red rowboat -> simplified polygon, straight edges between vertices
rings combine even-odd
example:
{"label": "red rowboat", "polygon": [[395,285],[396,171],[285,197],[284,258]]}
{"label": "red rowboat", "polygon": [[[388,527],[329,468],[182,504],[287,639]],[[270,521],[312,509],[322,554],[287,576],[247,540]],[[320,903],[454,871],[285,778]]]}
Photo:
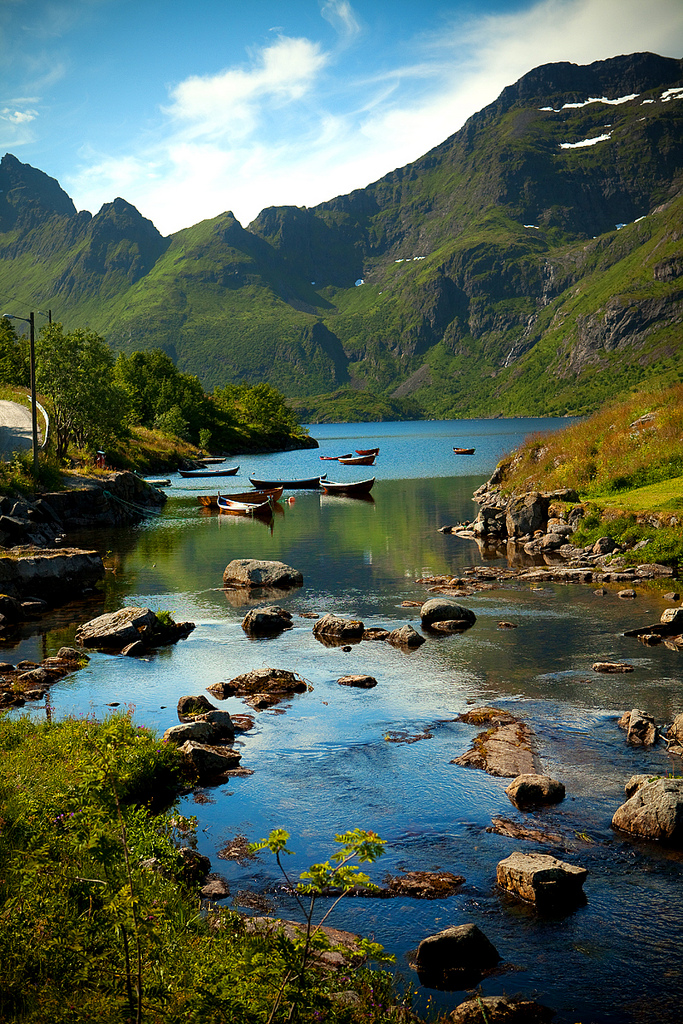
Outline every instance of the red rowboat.
{"label": "red rowboat", "polygon": [[355,450],[357,455],[365,456],[372,455],[376,456],[379,452],[379,447],[376,448],[363,450]]}
{"label": "red rowboat", "polygon": [[337,460],[340,464],[347,465],[374,465],[375,454],[346,458],[340,458]]}

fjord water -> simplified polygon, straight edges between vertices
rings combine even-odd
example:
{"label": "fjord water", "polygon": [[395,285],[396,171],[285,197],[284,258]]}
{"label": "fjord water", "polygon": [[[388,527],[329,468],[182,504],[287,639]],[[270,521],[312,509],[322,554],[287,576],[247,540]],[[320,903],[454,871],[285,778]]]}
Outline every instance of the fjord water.
{"label": "fjord water", "polygon": [[[418,608],[401,605],[430,595],[420,576],[463,570],[482,561],[476,543],[437,532],[440,526],[475,518],[472,492],[491,472],[499,458],[531,431],[557,429],[568,421],[497,420],[311,426],[321,449],[232,459],[240,474],[218,482],[226,492],[248,488],[248,475],[308,477],[327,470],[334,479],[378,478],[369,501],[327,497],[316,491],[293,492],[270,523],[206,513],[195,500],[217,483],[173,477],[165,512],[137,528],[78,538],[109,553],[105,600],[62,609],[44,632],[4,650],[3,659],[40,658],[73,641],[76,623],[124,604],[149,605],[197,623],[188,639],[143,660],[94,653],[88,666],[51,689],[52,715],[107,713],[110,704],[134,706],[135,721],[162,731],[175,722],[179,696],[203,693],[206,685],[264,665],[298,671],[311,690],[269,711],[254,713],[255,727],[238,739],[243,766],[254,772],[182,799],[181,810],[198,818],[198,847],[231,885],[230,905],[265,908],[286,918],[298,915],[267,855],[241,862],[221,859],[220,851],[238,835],[254,841],[279,826],[292,833],[287,868],[294,874],[331,853],[334,833],[357,827],[373,829],[387,841],[386,855],[370,870],[374,879],[415,869],[451,871],[466,878],[457,894],[445,900],[347,899],[335,910],[332,924],[373,937],[396,957],[398,975],[417,986],[416,1010],[424,1009],[427,997],[445,1009],[463,1000],[465,994],[422,991],[407,959],[423,938],[450,925],[475,921],[497,948],[505,966],[481,984],[483,994],[522,992],[554,1008],[558,1023],[679,1021],[683,982],[680,965],[682,857],[655,844],[637,843],[611,831],[610,822],[631,774],[681,771],[661,746],[647,753],[627,748],[616,719],[625,709],[640,707],[667,723],[682,710],[679,655],[663,647],[646,648],[622,636],[624,629],[657,620],[667,603],[655,591],[627,601],[578,586],[511,584],[471,595],[462,602],[475,611],[478,621],[466,634],[430,639],[414,653],[376,642],[361,642],[348,651],[319,644],[304,613],[330,611],[390,629],[409,622],[419,628]],[[507,781],[450,763],[470,746],[477,730],[455,720],[459,714],[481,703],[506,708],[534,727],[542,770],[566,783],[567,798],[554,808],[522,815],[505,796]],[[547,852],[588,868],[585,905],[564,916],[543,917],[496,889],[496,864],[515,850]],[[275,600],[292,612],[294,627],[277,638],[250,640],[240,627],[247,608],[258,603],[222,589],[223,568],[236,557],[279,559],[303,571],[304,587]],[[486,830],[497,816],[554,834],[548,841],[515,840]],[[375,467],[345,467],[317,456],[380,445]],[[592,673],[595,660],[626,660],[636,667],[628,676]],[[355,672],[374,675],[379,685],[367,691],[338,686],[338,677]],[[251,710],[235,697],[218,705],[236,714]],[[475,456],[454,456],[453,446],[476,446]]]}

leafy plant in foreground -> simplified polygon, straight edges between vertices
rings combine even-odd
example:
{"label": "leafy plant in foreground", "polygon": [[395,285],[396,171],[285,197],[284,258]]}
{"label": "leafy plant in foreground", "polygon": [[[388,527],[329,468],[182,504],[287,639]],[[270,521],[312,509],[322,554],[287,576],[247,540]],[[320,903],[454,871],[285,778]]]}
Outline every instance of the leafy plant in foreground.
{"label": "leafy plant in foreground", "polygon": [[[313,948],[321,948],[322,928],[342,898],[353,889],[360,887],[370,889],[377,888],[357,864],[352,863],[356,858],[359,863],[372,863],[383,854],[385,843],[375,832],[358,829],[335,835],[335,841],[340,847],[328,860],[311,866],[309,870],[301,872],[299,882],[293,883],[284,866],[281,856],[294,854],[286,846],[290,834],[283,829],[274,829],[267,838],[250,845],[250,851],[255,852],[267,849],[273,854],[303,916],[305,924],[303,939],[289,943],[290,967],[285,975],[268,1020],[268,1024],[273,1021],[291,978],[296,978],[288,1020],[296,1020],[302,993],[306,984],[306,972],[312,957]],[[364,959],[383,959],[391,961],[394,957],[384,957],[380,944],[361,940],[359,951]],[[314,925],[316,903],[323,895],[338,891],[340,893],[318,923]]]}

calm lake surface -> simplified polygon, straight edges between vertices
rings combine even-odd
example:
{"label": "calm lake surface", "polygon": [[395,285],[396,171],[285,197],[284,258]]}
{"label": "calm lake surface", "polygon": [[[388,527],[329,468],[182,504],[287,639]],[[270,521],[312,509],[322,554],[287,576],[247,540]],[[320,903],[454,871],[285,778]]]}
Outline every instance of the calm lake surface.
{"label": "calm lake surface", "polygon": [[[133,706],[136,721],[162,731],[175,723],[179,696],[204,693],[205,686],[263,665],[297,671],[313,689],[269,711],[254,713],[255,727],[239,739],[243,766],[255,772],[181,800],[181,811],[198,817],[198,847],[232,886],[228,904],[244,907],[243,893],[262,895],[277,915],[296,917],[296,908],[282,892],[273,860],[264,855],[243,864],[219,858],[219,851],[238,835],[254,841],[279,826],[291,833],[288,869],[295,873],[331,855],[334,834],[355,827],[374,829],[388,842],[385,856],[370,869],[374,879],[412,869],[453,871],[467,880],[455,896],[437,901],[346,899],[329,923],[376,938],[396,957],[396,972],[417,987],[416,1010],[422,1010],[429,995],[436,1006],[453,1007],[466,995],[421,990],[407,960],[422,939],[450,925],[475,922],[496,946],[506,967],[480,984],[483,994],[523,993],[555,1009],[559,1024],[680,1022],[683,990],[680,949],[683,938],[682,855],[653,844],[633,842],[611,830],[610,823],[630,774],[682,771],[661,746],[645,753],[627,748],[616,719],[626,708],[641,707],[664,724],[682,710],[680,656],[664,647],[646,648],[620,634],[629,627],[656,621],[667,604],[657,593],[640,593],[635,601],[596,595],[590,587],[512,583],[462,600],[478,617],[474,627],[465,634],[432,639],[410,654],[381,643],[360,642],[349,652],[322,646],[312,635],[312,622],[296,613],[330,611],[390,629],[409,622],[419,628],[418,608],[402,607],[402,601],[427,599],[427,588],[415,581],[426,573],[459,572],[482,561],[475,543],[437,532],[439,527],[475,517],[472,492],[489,476],[500,457],[533,431],[562,428],[567,420],[514,420],[312,425],[320,450],[231,458],[241,473],[219,483],[226,492],[248,488],[248,475],[310,477],[326,470],[337,481],[377,476],[370,502],[297,491],[270,524],[206,513],[196,502],[197,493],[211,493],[211,482],[173,477],[164,514],[133,529],[86,535],[78,541],[108,551],[106,597],[58,611],[45,633],[27,633],[2,659],[41,658],[72,642],[77,623],[125,604],[149,605],[197,623],[188,639],[143,661],[94,653],[86,669],[52,686],[52,714],[106,714],[112,702]],[[565,783],[568,798],[556,807],[525,815],[515,809],[504,793],[508,781],[450,763],[470,746],[477,730],[454,720],[463,710],[485,703],[508,709],[529,723],[536,732],[542,769]],[[550,853],[587,868],[586,905],[565,916],[544,918],[496,888],[496,863],[517,849]],[[251,640],[240,627],[249,605],[221,588],[223,568],[234,557],[279,559],[303,571],[304,587],[277,601],[293,612],[294,628],[274,639]],[[486,831],[496,815],[557,834],[552,844],[520,841]],[[380,445],[375,467],[346,467],[317,458]],[[632,674],[611,676],[591,672],[595,660],[627,660],[636,667]],[[378,686],[367,691],[338,686],[339,676],[358,672],[376,676]],[[252,711],[234,697],[218,705],[234,714]],[[453,445],[477,447],[474,457],[454,456]],[[502,619],[517,624],[517,629],[499,629]]]}

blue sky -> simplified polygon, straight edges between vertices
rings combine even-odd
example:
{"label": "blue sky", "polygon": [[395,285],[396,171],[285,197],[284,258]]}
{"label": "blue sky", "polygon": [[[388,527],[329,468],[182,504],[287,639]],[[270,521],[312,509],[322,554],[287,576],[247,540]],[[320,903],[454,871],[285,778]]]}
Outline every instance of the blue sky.
{"label": "blue sky", "polygon": [[563,60],[580,64],[645,49],[673,57],[683,56],[683,2],[677,0],[299,0],[0,0],[0,153],[9,152],[58,179],[80,209],[96,210],[121,195],[166,234],[231,209],[244,226],[264,207],[275,205],[310,206],[363,186],[426,152],[457,130],[470,115],[497,97],[502,88],[539,64]]}

